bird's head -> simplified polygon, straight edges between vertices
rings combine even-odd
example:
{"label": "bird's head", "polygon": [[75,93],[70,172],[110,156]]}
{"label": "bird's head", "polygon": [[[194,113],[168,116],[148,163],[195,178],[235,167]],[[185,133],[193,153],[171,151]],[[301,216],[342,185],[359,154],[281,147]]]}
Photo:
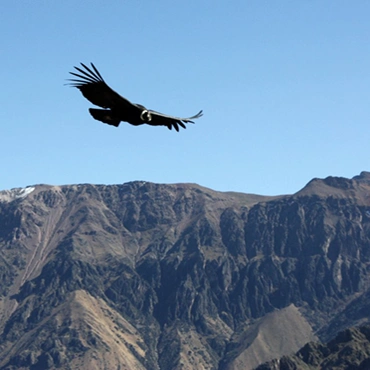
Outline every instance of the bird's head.
{"label": "bird's head", "polygon": [[149,111],[145,109],[146,110],[143,110],[140,116],[141,120],[145,122],[150,122],[152,120],[152,116],[150,112]]}

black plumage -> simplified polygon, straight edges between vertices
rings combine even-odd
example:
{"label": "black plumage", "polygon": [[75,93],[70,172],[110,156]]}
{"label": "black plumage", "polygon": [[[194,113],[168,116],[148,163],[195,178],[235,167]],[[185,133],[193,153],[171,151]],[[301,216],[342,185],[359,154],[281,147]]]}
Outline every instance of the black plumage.
{"label": "black plumage", "polygon": [[191,117],[183,118],[171,116],[150,110],[139,104],[135,104],[131,102],[117,93],[108,86],[95,66],[91,62],[91,68],[82,63],[81,64],[84,69],[77,67],[73,67],[80,73],[69,72],[80,79],[70,79],[71,85],[79,89],[85,98],[95,105],[104,109],[89,108],[89,111],[93,118],[110,125],[118,127],[122,120],[136,126],[144,124],[155,126],[166,126],[170,131],[173,127],[177,131],[179,131],[179,127],[186,128],[185,123],[194,123],[192,120],[202,116],[202,111]]}

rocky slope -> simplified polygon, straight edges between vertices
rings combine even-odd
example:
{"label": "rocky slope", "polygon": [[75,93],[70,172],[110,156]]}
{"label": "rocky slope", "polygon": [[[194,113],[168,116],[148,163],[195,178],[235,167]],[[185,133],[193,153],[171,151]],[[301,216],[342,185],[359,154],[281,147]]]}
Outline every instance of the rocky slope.
{"label": "rocky slope", "polygon": [[35,186],[31,188],[0,192],[0,295],[0,369],[221,369],[251,369],[266,361],[295,352],[306,343],[317,339],[328,340],[345,328],[368,321],[370,248],[370,173],[364,172],[352,179],[337,178],[315,179],[295,195],[268,197],[236,193],[222,193],[190,184],[162,185],[144,182],[135,182],[119,185]]}
{"label": "rocky slope", "polygon": [[293,370],[297,369],[308,370],[333,369],[368,370],[370,367],[370,326],[367,325],[356,328],[347,329],[338,334],[335,339],[324,345],[319,343],[312,342],[307,344],[298,352],[294,355],[290,356],[285,356],[262,365],[257,368],[257,370]]}

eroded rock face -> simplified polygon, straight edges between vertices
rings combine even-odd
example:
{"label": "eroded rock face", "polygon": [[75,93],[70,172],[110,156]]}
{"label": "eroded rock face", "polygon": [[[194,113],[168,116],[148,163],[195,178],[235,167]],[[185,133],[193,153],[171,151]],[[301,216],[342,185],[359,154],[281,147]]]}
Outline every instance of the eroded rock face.
{"label": "eroded rock face", "polygon": [[[236,193],[223,193],[189,184],[161,185],[144,182],[135,182],[119,185],[34,186],[32,190],[0,193],[0,274],[2,278],[0,288],[0,368],[82,368],[172,369],[177,368],[234,369],[241,360],[247,369],[245,338],[252,338],[248,331],[270,313],[294,307],[301,312],[291,330],[311,327],[300,337],[292,333],[297,346],[301,346],[317,334],[323,339],[331,338],[341,329],[368,319],[368,311],[360,309],[368,302],[370,247],[370,174],[364,173],[352,179],[335,178],[315,179],[297,194],[278,197],[266,197]],[[262,362],[272,359],[265,350],[253,355]]]}
{"label": "eroded rock face", "polygon": [[332,340],[326,344],[311,342],[307,344],[299,351],[295,355],[289,356],[284,356],[280,359],[274,360],[259,366],[256,370],[283,370],[306,369],[310,370],[321,369],[343,369],[366,370],[370,368],[370,325],[364,325],[359,327],[347,329],[341,332]]}

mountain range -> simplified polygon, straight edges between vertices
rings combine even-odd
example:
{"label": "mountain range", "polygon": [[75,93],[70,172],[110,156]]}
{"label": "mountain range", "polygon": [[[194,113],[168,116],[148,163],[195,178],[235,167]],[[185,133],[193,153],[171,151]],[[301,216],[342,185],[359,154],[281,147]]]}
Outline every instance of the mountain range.
{"label": "mountain range", "polygon": [[[351,179],[335,177],[311,180],[303,189],[292,195],[264,196],[232,192],[219,192],[193,184],[160,184],[138,181],[117,185],[97,185],[85,184],[60,186],[38,185],[0,192],[0,369],[147,369],[151,370],[188,369],[214,369],[223,370],[254,369],[260,365],[267,369],[278,369],[281,363],[319,368],[338,349],[329,343],[342,343],[346,335],[362,343],[354,348],[367,348],[369,330],[366,325],[370,316],[370,172],[363,172]],[[302,352],[317,360],[304,363]]]}

